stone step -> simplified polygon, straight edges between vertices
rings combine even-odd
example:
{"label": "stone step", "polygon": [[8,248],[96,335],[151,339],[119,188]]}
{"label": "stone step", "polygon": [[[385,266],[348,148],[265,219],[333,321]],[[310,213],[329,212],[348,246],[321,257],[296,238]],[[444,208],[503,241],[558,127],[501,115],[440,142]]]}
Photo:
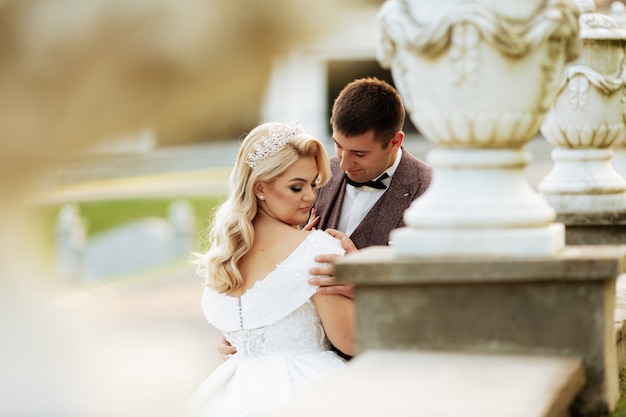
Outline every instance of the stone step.
{"label": "stone step", "polygon": [[585,373],[581,358],[558,356],[541,356],[457,353],[426,351],[368,351],[351,360],[347,369],[297,397],[286,406],[268,415],[268,417],[308,417],[331,416],[354,417],[378,416],[417,417],[565,417],[572,402],[585,384]]}

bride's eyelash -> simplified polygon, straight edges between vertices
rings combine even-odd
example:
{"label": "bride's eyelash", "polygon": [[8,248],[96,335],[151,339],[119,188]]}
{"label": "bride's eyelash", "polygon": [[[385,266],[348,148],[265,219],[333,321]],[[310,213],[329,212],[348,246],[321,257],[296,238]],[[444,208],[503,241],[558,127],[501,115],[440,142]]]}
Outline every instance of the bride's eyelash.
{"label": "bride's eyelash", "polygon": [[[294,186],[290,187],[290,189],[295,192],[300,192],[302,191],[302,187],[298,186]],[[317,188],[318,186],[318,182],[316,179],[316,181],[310,184],[312,188]]]}

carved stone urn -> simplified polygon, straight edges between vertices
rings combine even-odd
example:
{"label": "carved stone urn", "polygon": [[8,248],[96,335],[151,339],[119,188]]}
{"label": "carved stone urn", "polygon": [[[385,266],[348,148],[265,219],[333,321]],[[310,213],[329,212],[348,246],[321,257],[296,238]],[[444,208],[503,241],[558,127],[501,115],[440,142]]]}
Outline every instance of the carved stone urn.
{"label": "carved stone urn", "polygon": [[567,0],[438,0],[388,0],[378,13],[382,35],[377,56],[382,66],[390,68],[411,119],[425,137],[438,146],[428,154],[427,160],[434,168],[433,180],[428,190],[405,213],[406,227],[392,231],[391,240],[395,253],[401,256],[463,255],[528,256],[556,254],[564,245],[563,225],[552,223],[557,213],[529,184],[524,171],[532,156],[522,147],[536,136],[545,115],[555,98],[564,65],[578,56],[578,8]]}
{"label": "carved stone urn", "polygon": [[548,113],[541,129],[542,134],[555,148],[552,152],[554,167],[539,184],[539,189],[558,213],[594,213],[626,210],[626,180],[616,171],[611,163],[613,151],[610,147],[618,140],[624,131],[624,47],[626,43],[626,30],[619,28],[618,24],[609,16],[595,12],[595,4],[590,0],[577,2],[582,12],[580,19],[580,37],[582,41],[582,52],[579,59],[567,66],[560,82],[557,99]]}

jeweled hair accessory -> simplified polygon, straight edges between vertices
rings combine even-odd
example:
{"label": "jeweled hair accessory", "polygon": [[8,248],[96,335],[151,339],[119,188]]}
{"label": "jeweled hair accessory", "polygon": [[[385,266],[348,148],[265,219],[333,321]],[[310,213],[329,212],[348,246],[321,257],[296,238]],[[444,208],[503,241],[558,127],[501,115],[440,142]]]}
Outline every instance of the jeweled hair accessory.
{"label": "jeweled hair accessory", "polygon": [[254,146],[255,151],[248,154],[246,160],[248,165],[253,168],[259,163],[267,159],[280,149],[291,139],[300,134],[305,133],[304,127],[297,122],[280,122],[275,130],[270,130],[267,136],[262,136],[260,142]]}

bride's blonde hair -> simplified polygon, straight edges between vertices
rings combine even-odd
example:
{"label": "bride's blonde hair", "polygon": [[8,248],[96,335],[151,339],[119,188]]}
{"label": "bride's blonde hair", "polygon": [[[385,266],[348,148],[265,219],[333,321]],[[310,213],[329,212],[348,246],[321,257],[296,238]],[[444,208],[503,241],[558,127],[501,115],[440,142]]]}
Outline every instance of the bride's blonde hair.
{"label": "bride's blonde hair", "polygon": [[327,183],[331,176],[327,152],[319,140],[304,132],[301,127],[283,123],[270,122],[259,125],[248,134],[242,143],[233,169],[230,176],[228,199],[217,209],[209,231],[210,249],[204,254],[197,254],[195,262],[198,266],[198,272],[206,277],[206,284],[217,291],[228,293],[243,286],[243,278],[237,266],[239,261],[251,248],[254,238],[253,220],[257,213],[257,201],[254,191],[255,184],[259,182],[270,183],[301,158],[311,157],[315,159],[319,175],[316,184],[321,186]]}

